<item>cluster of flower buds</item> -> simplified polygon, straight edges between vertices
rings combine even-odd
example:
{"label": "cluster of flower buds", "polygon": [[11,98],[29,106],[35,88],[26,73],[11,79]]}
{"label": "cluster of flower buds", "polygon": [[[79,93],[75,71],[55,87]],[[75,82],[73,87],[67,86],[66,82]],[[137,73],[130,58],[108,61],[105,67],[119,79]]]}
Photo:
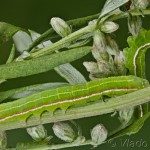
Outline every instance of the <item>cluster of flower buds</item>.
{"label": "cluster of flower buds", "polygon": [[93,47],[92,54],[93,56],[96,60],[96,62],[84,62],[83,64],[86,68],[89,73],[90,71],[90,75],[89,76],[91,80],[98,78],[106,77],[120,75],[125,75],[126,73],[126,69],[124,65],[124,61],[125,59],[123,53],[119,51],[118,45],[117,44],[113,38],[109,35],[104,36],[106,35],[105,34],[99,30],[97,30],[94,32],[93,39]]}
{"label": "cluster of flower buds", "polygon": [[[53,128],[52,126],[55,135],[60,139],[66,142],[74,142],[74,144],[79,145],[80,145],[85,142],[85,137],[80,135],[78,135],[70,124],[62,122],[56,122],[58,123],[54,123]],[[99,124],[95,126],[91,131],[91,144],[96,147],[97,146],[103,143],[107,138],[108,134],[107,130],[104,126],[103,124]]]}

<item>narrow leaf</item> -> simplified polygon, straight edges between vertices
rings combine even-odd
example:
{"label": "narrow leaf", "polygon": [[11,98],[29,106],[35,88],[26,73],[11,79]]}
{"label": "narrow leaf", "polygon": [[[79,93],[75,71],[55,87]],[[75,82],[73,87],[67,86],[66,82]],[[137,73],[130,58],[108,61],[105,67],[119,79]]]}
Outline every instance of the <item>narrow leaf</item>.
{"label": "narrow leaf", "polygon": [[6,99],[8,98],[17,99],[26,97],[35,93],[43,91],[49,89],[53,89],[58,87],[70,85],[64,82],[57,82],[59,83],[55,82],[57,83],[53,82],[55,83],[48,83],[33,85],[25,87],[14,89],[6,91],[0,92],[0,102],[1,102]]}
{"label": "narrow leaf", "polygon": [[[85,83],[86,81],[86,80],[82,74],[75,68],[70,64],[68,63],[66,64],[64,64],[59,66],[53,69],[57,72],[57,73],[72,85],[75,84],[81,83]],[[37,46],[39,48],[44,48],[49,46],[53,43],[49,40],[47,41],[46,41],[42,43]],[[40,34],[39,34],[35,32],[30,30],[31,36],[33,41],[35,41],[39,36],[40,38]],[[58,50],[57,52],[59,52]]]}
{"label": "narrow leaf", "polygon": [[63,64],[65,65],[61,65],[53,69],[58,73],[58,74],[64,78],[72,85],[81,83],[85,83],[86,81],[86,80],[82,74],[70,64]]}
{"label": "narrow leaf", "polygon": [[[34,31],[30,30],[29,31],[31,35],[31,37],[33,42],[37,39],[41,37],[41,34],[38,33]],[[44,48],[49,46],[53,44],[50,40],[46,41],[45,41],[35,47],[39,48]]]}
{"label": "narrow leaf", "polygon": [[14,60],[15,54],[15,48],[14,43],[11,50],[11,51],[6,63],[10,63]]}
{"label": "narrow leaf", "polygon": [[0,78],[3,79],[9,79],[14,78],[27,76],[36,74],[48,71],[58,66],[66,63],[71,62],[80,58],[81,58],[86,55],[91,51],[92,47],[88,46],[84,46],[86,47],[82,47],[69,50],[54,54],[41,57],[34,59],[32,59],[24,61],[20,61],[7,64],[3,65],[0,66]]}
{"label": "narrow leaf", "polygon": [[129,1],[130,0],[107,0],[100,14],[99,18],[101,18],[107,14],[113,11],[123,5]]}

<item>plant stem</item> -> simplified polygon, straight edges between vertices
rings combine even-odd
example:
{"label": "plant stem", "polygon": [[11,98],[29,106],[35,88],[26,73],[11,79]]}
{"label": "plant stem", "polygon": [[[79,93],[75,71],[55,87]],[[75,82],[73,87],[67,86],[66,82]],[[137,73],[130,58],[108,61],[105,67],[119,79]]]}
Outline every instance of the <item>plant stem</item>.
{"label": "plant stem", "polygon": [[[71,20],[67,22],[72,28],[80,28],[87,25],[89,21],[93,20],[94,19],[98,18],[99,14],[94,14],[96,15],[93,15],[81,18]],[[31,44],[28,50],[29,51],[31,50],[40,43],[50,36],[54,34],[52,33],[55,33],[53,29],[51,28],[45,32]],[[126,18],[128,16],[128,12],[123,12],[119,11],[121,12],[117,13],[110,18],[110,20],[117,20],[122,18]],[[141,13],[140,11],[136,10],[131,10],[130,13],[134,16],[140,15],[149,15],[150,13],[150,9],[145,9],[147,10],[142,10],[142,14]]]}
{"label": "plant stem", "polygon": [[[87,23],[91,20],[98,18],[99,14],[94,14],[96,15],[93,15],[81,18],[71,20],[67,21],[68,25],[69,25],[73,28],[80,28],[87,25]],[[52,28],[49,29],[45,32],[31,44],[28,50],[29,51],[31,50],[45,39],[50,36],[54,34],[56,34]]]}
{"label": "plant stem", "polygon": [[31,57],[34,58],[41,56],[50,52],[52,52],[61,48],[64,48],[66,44],[67,44],[76,39],[82,36],[91,32],[95,29],[96,25],[97,24],[93,24],[88,26],[87,26],[71,34],[64,38],[53,44],[49,47],[42,49],[41,50],[34,53],[31,53]]}
{"label": "plant stem", "polygon": [[37,118],[33,116],[29,118],[26,122],[24,121],[16,121],[5,123],[0,123],[0,129],[3,130],[8,130],[13,129],[26,127],[33,126],[41,124],[56,122],[61,121],[70,120],[75,119],[82,118],[99,115],[105,114],[120,110],[125,108],[132,107],[145,103],[150,101],[150,87],[147,87],[147,88],[131,93],[123,95],[124,96],[119,96],[115,98],[110,98],[107,102],[99,101],[95,103],[91,104],[87,104],[83,106],[77,107],[72,107],[67,110],[65,114],[64,114],[62,110],[58,110],[54,112],[54,115],[53,115],[49,113],[48,112],[43,114],[40,120]]}
{"label": "plant stem", "polygon": [[[92,24],[80,29],[80,30],[74,32],[68,36],[51,45],[52,46],[43,49],[37,52],[33,53],[31,53],[31,57],[33,58],[41,56],[56,50],[58,50],[65,47],[65,45],[78,38],[95,30],[96,26],[97,25]],[[117,13],[111,17],[108,18],[111,20],[115,20],[127,17],[128,16],[128,12],[120,12],[118,13]],[[87,22],[85,21],[90,21],[88,20],[94,18],[98,15],[93,15],[95,16],[88,17],[88,19],[83,18],[83,21],[81,18],[76,25],[75,23],[75,26],[80,24],[78,23],[81,22],[81,24]],[[142,15],[140,14],[142,13],[137,10],[133,10],[129,12],[134,16],[139,15]],[[146,15],[150,14],[150,10],[144,10],[142,11],[144,15]],[[43,34],[40,38],[42,37],[45,38],[45,32],[43,37]],[[72,21],[72,25],[74,22],[75,21]],[[33,44],[34,45],[35,45],[34,41]],[[49,32],[49,31],[50,30],[46,31]]]}

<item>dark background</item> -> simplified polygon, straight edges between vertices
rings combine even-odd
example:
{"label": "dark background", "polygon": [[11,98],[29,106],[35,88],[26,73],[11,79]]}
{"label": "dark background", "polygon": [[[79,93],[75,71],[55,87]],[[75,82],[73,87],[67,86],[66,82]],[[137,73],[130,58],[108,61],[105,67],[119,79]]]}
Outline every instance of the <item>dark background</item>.
{"label": "dark background", "polygon": [[[51,18],[57,16],[63,18],[64,20],[68,20],[95,14],[99,12],[104,4],[105,0],[41,0],[43,1],[37,0],[12,0],[14,1],[6,0],[0,0],[0,21],[8,22],[8,23],[25,28],[34,30],[40,33],[42,33],[50,28],[49,22]],[[131,150],[129,149],[136,150],[134,149],[145,150],[149,150],[150,146],[150,141],[149,130],[150,118],[145,124],[143,128],[137,134],[130,136],[121,137],[120,139],[117,139],[111,143],[106,143],[95,149],[99,149],[103,150],[106,149],[112,149],[116,150],[120,149],[127,150],[125,149]],[[0,90],[4,90],[19,87],[37,83],[43,83],[53,81],[65,81],[53,71],[32,76],[30,77],[21,78],[13,80],[9,80],[9,82],[3,84],[0,88]],[[89,137],[90,133],[90,129],[98,123],[103,123],[109,131],[117,127],[118,123],[117,117],[112,118],[109,113],[109,115],[95,117],[82,119],[76,121],[81,125],[83,130],[83,134]],[[120,27],[116,34],[115,38],[119,44],[120,50],[127,46],[126,38],[129,34],[127,28],[127,24],[126,19],[122,19],[116,22],[119,23]],[[16,130],[7,131],[9,143],[9,145],[14,147],[17,141],[31,141],[31,139],[24,129],[18,129]],[[0,46],[0,64],[5,63],[10,51],[11,42]],[[85,60],[91,60],[90,56],[84,58],[79,61],[76,61],[72,63],[75,67],[79,69],[83,74],[87,74],[85,68],[80,64]],[[150,17],[143,17],[143,27],[149,30],[150,26]],[[147,67],[146,68],[147,79],[150,79],[150,69],[148,66],[149,61],[150,53],[147,53],[146,58]],[[65,150],[74,150],[72,149],[81,150],[86,150],[91,149],[91,146],[84,146],[82,147],[69,148]],[[48,133],[53,135],[51,128],[53,124],[45,125],[48,130]],[[134,142],[134,143],[142,141],[141,146],[137,146],[131,147],[130,143]],[[129,141],[128,145],[121,146],[121,143],[127,141]],[[54,139],[58,141],[60,140]]]}

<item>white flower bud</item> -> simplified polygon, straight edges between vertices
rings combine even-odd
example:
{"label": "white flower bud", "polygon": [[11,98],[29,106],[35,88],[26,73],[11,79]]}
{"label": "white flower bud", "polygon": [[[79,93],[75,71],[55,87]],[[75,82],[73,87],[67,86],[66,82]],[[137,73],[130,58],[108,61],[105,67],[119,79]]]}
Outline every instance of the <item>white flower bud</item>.
{"label": "white flower bud", "polygon": [[92,144],[95,146],[97,146],[101,144],[107,139],[108,133],[107,129],[105,128],[103,124],[99,124],[97,125],[93,128],[91,132]]}
{"label": "white flower bud", "polygon": [[133,36],[137,36],[139,33],[141,29],[142,25],[142,21],[140,17],[139,16],[135,16],[129,15],[128,20],[128,27],[129,31]]}
{"label": "white flower bud", "polygon": [[47,132],[43,125],[37,125],[39,126],[28,128],[26,129],[29,135],[36,141],[42,141],[46,139],[47,137]]}
{"label": "white flower bud", "polygon": [[134,5],[136,8],[137,9],[146,9],[150,2],[149,0],[133,0]]}
{"label": "white flower bud", "polygon": [[56,122],[58,123],[54,123],[53,128],[52,126],[55,135],[60,139],[67,142],[73,142],[76,138],[77,135],[76,134],[72,127],[67,123],[61,122]]}
{"label": "white flower bud", "polygon": [[104,35],[101,31],[97,30],[94,32],[93,41],[93,48],[92,52],[93,56],[97,61],[102,60],[108,60],[109,58],[108,54],[106,50],[106,40]]}
{"label": "white flower bud", "polygon": [[107,45],[107,52],[111,55],[117,55],[119,53],[119,49],[117,43],[116,42],[111,36],[107,35],[106,37]]}
{"label": "white flower bud", "polygon": [[104,22],[104,23],[101,27],[101,31],[105,33],[111,33],[115,31],[119,28],[119,25],[114,22],[110,21],[108,21]]}
{"label": "white flower bud", "polygon": [[124,109],[119,111],[119,119],[121,123],[128,123],[131,119],[133,115],[134,111],[134,108],[132,107],[130,108]]}
{"label": "white flower bud", "polygon": [[62,37],[64,37],[70,34],[71,34],[71,29],[67,23],[62,19],[57,17],[53,17],[50,22],[51,25],[55,31],[57,33]]}
{"label": "white flower bud", "polygon": [[95,73],[99,73],[99,71],[98,64],[94,62],[84,62],[83,64],[87,70],[88,72]]}
{"label": "white flower bud", "polygon": [[117,71],[119,75],[126,75],[127,71],[126,67],[125,66],[125,57],[122,51],[121,50],[119,54],[115,56],[114,61]]}
{"label": "white flower bud", "polygon": [[1,131],[0,134],[0,149],[2,149],[6,148],[7,144],[7,139],[5,131]]}

